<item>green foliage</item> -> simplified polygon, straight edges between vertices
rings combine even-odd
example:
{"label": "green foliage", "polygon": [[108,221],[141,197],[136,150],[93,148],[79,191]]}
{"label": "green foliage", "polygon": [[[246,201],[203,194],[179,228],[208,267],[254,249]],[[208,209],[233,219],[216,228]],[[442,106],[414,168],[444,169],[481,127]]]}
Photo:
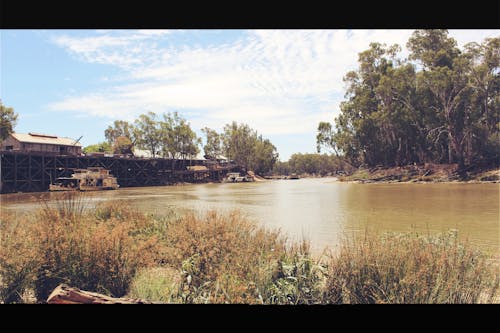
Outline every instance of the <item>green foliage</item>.
{"label": "green foliage", "polygon": [[123,136],[120,136],[115,139],[113,146],[113,153],[118,154],[132,154],[132,149],[133,145],[131,140],[127,137]]}
{"label": "green foliage", "polygon": [[99,152],[112,153],[113,151],[112,147],[111,146],[108,142],[103,142],[96,144],[87,146],[83,148],[83,153],[88,153]]}
{"label": "green foliage", "polygon": [[218,156],[222,154],[221,137],[216,131],[207,127],[206,127],[202,129],[202,131],[206,136],[206,143],[204,147],[204,153],[206,157],[213,160],[217,159]]}
{"label": "green foliage", "polygon": [[272,277],[272,280],[266,288],[263,296],[265,304],[289,304],[293,305],[302,304],[316,304],[321,303],[323,283],[326,276],[326,266],[317,261],[310,255],[309,248],[309,243],[305,242],[291,248],[282,256]]}
{"label": "green foliage", "polygon": [[132,144],[136,141],[136,137],[137,131],[132,124],[126,121],[121,120],[117,120],[113,122],[113,126],[109,126],[105,131],[105,137],[110,145],[114,145],[115,141],[120,137],[124,137],[129,139]]}
{"label": "green foliage", "polygon": [[17,123],[18,114],[15,113],[13,108],[11,107],[4,106],[0,99],[0,143],[8,137],[10,133],[12,133],[13,129]]}
{"label": "green foliage", "polygon": [[248,170],[252,170],[259,174],[264,174],[271,171],[278,158],[278,154],[274,145],[267,139],[265,139],[254,130],[250,128],[247,124],[239,124],[233,121],[231,124],[225,124],[222,136],[223,150],[227,157]]}
{"label": "green foliage", "polygon": [[[191,128],[190,124],[176,112],[163,114],[162,120],[158,120],[156,114],[151,111],[146,114],[142,114],[134,121],[134,126],[124,121],[115,121],[113,126],[109,126],[105,133],[108,143],[113,143],[113,152],[122,154],[131,152],[135,144],[140,148],[149,150],[153,157],[160,155],[166,158],[180,159],[193,158],[200,152],[199,147],[202,142]],[[238,124],[234,122],[224,127],[224,132],[220,134],[207,127],[202,129],[206,136],[206,143],[204,147],[205,155],[214,160],[223,153],[231,160],[249,170],[253,170],[259,174],[263,174],[271,171],[278,158],[276,148],[269,140],[264,138],[246,124]],[[85,147],[84,152],[101,151],[102,144]]]}
{"label": "green foliage", "polygon": [[163,115],[163,121],[159,122],[161,142],[161,152],[164,157],[185,159],[188,157],[193,158],[199,151],[198,147],[201,143],[201,139],[199,139],[191,128],[189,123],[176,112]]}
{"label": "green foliage", "polygon": [[344,159],[338,156],[323,154],[307,154],[297,153],[292,155],[288,161],[279,163],[273,171],[277,174],[283,174],[287,175],[290,173],[318,175],[324,176],[330,174],[334,174],[340,171],[346,171],[352,169],[349,165],[345,163]]}
{"label": "green foliage", "polygon": [[193,158],[199,151],[198,147],[201,143],[201,139],[197,138],[196,134],[191,128],[189,123],[176,112],[162,115],[163,119],[159,121],[157,115],[153,112],[149,112],[145,114],[142,114],[135,120],[133,125],[125,121],[118,120],[104,132],[109,144],[113,144],[113,152],[123,154],[131,154],[134,146],[150,151],[153,157],[160,155],[167,158]]}
{"label": "green foliage", "polygon": [[157,303],[175,303],[177,300],[177,295],[181,280],[181,272],[172,268],[156,267],[144,268],[138,271],[131,284],[128,296],[134,298],[146,299],[146,300]]}
{"label": "green foliage", "polygon": [[320,122],[317,129],[318,133],[316,138],[317,144],[317,152],[320,153],[322,147],[328,149],[334,149],[334,151],[336,147],[333,138],[334,133],[331,124],[327,122]]}
{"label": "green foliage", "polygon": [[157,115],[153,112],[149,112],[146,114],[141,114],[138,119],[135,120],[136,136],[136,141],[139,148],[146,149],[150,151],[154,158],[161,149],[161,142],[162,130],[159,123],[156,119]]}
{"label": "green foliage", "polygon": [[321,122],[318,127],[317,141],[318,149],[325,147],[343,155],[352,165],[390,166],[429,162],[440,163],[457,163],[461,171],[464,166],[479,163],[500,164],[500,146],[498,125],[500,93],[500,38],[488,38],[481,44],[473,43],[466,45],[464,51],[457,48],[456,41],[449,37],[447,30],[416,30],[406,44],[411,52],[408,60],[396,58],[398,46],[387,47],[373,42],[369,49],[359,54],[359,68],[345,75],[344,80],[347,85],[345,101],[341,103],[341,113],[335,120],[335,131],[330,123]]}
{"label": "green foliage", "polygon": [[324,296],[326,303],[340,304],[345,303],[467,303],[492,302],[499,287],[498,269],[491,267],[486,256],[464,243],[458,242],[456,230],[433,236],[424,236],[413,233],[403,234],[385,234],[381,236],[367,235],[363,238],[344,242],[340,252],[329,261],[329,269]]}

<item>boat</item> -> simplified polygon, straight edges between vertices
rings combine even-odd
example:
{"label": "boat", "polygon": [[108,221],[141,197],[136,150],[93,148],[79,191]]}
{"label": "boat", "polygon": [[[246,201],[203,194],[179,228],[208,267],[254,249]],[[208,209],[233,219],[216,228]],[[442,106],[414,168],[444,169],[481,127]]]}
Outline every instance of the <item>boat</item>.
{"label": "boat", "polygon": [[287,179],[293,179],[291,180],[295,179],[299,179],[299,176],[295,173],[293,173],[286,178]]}
{"label": "boat", "polygon": [[117,178],[110,174],[110,170],[100,167],[90,167],[86,169],[75,169],[71,177],[60,177],[55,180],[55,182],[49,185],[49,191],[90,191],[111,190],[119,188],[119,184],[117,182]]}
{"label": "boat", "polygon": [[251,182],[255,181],[253,177],[249,175],[247,175],[241,176],[239,172],[231,172],[230,174],[229,172],[223,180],[224,183],[245,182]]}

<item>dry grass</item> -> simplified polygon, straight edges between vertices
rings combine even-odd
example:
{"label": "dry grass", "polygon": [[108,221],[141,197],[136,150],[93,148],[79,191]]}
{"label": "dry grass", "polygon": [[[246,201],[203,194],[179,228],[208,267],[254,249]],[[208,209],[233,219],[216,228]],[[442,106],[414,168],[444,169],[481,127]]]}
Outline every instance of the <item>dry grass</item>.
{"label": "dry grass", "polygon": [[[141,274],[134,281],[130,296],[141,298],[153,297],[157,300],[165,300],[170,303],[231,303],[260,304],[306,304],[318,302],[320,293],[317,287],[323,271],[310,255],[308,242],[287,245],[287,239],[278,231],[270,231],[260,227],[236,212],[226,215],[222,215],[215,212],[209,212],[201,217],[191,214],[169,221],[164,231],[165,235],[160,244],[162,256],[161,263],[168,271],[149,271]],[[151,282],[156,277],[160,282]]]}
{"label": "dry grass", "polygon": [[30,288],[34,281],[33,271],[39,266],[39,261],[36,244],[31,241],[32,235],[32,230],[26,227],[25,221],[19,221],[15,215],[1,212],[0,221],[0,302],[9,303],[18,303],[22,302],[22,296],[26,290]]}
{"label": "dry grass", "polygon": [[180,269],[183,275],[183,279],[179,296],[183,302],[210,303],[251,303],[260,302],[262,286],[267,272],[270,276],[273,267],[277,267],[279,259],[284,253],[286,240],[277,232],[268,231],[257,227],[255,223],[251,223],[236,212],[226,215],[221,215],[214,212],[209,212],[203,217],[197,217],[191,214],[176,220],[168,226],[167,236],[163,243],[164,255],[164,261],[172,267]]}
{"label": "dry grass", "polygon": [[157,242],[155,238],[142,239],[133,236],[137,231],[137,226],[145,223],[138,220],[139,214],[121,209],[114,210],[112,214],[103,219],[100,208],[94,211],[81,208],[84,203],[81,197],[62,197],[55,207],[45,206],[32,216],[17,217],[4,215],[1,221],[2,234],[0,248],[0,273],[2,277],[2,298],[5,303],[20,301],[7,295],[21,294],[28,287],[33,288],[38,302],[44,302],[52,290],[60,283],[65,283],[82,289],[100,292],[116,297],[123,296],[128,290],[129,285],[139,268],[151,264],[152,260],[151,255],[154,251]]}
{"label": "dry grass", "polygon": [[465,244],[459,243],[455,233],[426,237],[413,234],[368,235],[364,238],[345,241],[339,253],[322,261],[311,256],[308,242],[291,243],[278,231],[263,229],[237,212],[222,215],[212,211],[200,217],[192,214],[178,216],[174,213],[162,216],[141,213],[123,204],[115,202],[102,204],[91,210],[83,198],[63,197],[54,205],[45,205],[35,214],[21,217],[5,213],[0,215],[0,301],[6,303],[23,303],[22,295],[34,291],[38,302],[44,302],[51,291],[60,283],[117,297],[126,295],[156,302],[180,303],[310,304],[325,303],[493,303],[499,286],[498,267],[489,265],[487,257]]}
{"label": "dry grass", "polygon": [[369,235],[362,239],[344,243],[338,255],[332,258],[329,264],[330,268],[325,291],[325,302],[338,304],[343,303],[483,303],[493,302],[499,287],[498,267],[491,267],[486,256],[466,244],[459,242],[455,230],[435,236],[423,236],[416,234],[386,234],[382,236]]}

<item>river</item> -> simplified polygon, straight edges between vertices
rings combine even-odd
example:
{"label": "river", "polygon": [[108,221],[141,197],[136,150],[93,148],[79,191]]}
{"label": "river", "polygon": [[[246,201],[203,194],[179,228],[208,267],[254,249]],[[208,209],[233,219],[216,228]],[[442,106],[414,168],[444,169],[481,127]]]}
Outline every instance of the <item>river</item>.
{"label": "river", "polygon": [[[393,183],[389,184],[359,184],[338,182],[331,178],[283,180],[250,183],[206,184],[154,187],[124,188],[113,191],[95,192],[84,194],[89,205],[106,200],[123,200],[142,211],[160,213],[170,210],[203,212],[211,209],[227,212],[238,208],[244,215],[269,228],[279,228],[295,241],[305,238],[311,241],[313,252],[320,253],[325,247],[334,248],[342,237],[372,231],[381,232],[394,231],[398,232],[413,231],[421,233],[435,233],[457,228],[461,239],[469,241],[490,253],[500,253],[499,184],[436,183],[424,184]],[[19,193],[0,195],[1,208],[21,213],[28,212],[40,207],[39,198],[50,199],[54,197],[55,193]]]}

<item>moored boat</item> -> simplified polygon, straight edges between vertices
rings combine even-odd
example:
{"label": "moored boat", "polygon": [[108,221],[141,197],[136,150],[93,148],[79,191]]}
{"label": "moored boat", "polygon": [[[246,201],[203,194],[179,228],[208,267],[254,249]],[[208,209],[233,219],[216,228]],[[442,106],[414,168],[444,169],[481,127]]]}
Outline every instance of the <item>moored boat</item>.
{"label": "moored boat", "polygon": [[86,169],[75,169],[71,177],[58,177],[54,183],[49,185],[49,191],[90,191],[111,190],[119,188],[119,184],[117,182],[117,178],[110,174],[110,171],[101,167],[90,167]]}
{"label": "moored boat", "polygon": [[249,175],[247,175],[241,176],[239,172],[231,172],[230,174],[229,172],[223,180],[224,183],[245,182],[251,182],[255,181],[253,177]]}

